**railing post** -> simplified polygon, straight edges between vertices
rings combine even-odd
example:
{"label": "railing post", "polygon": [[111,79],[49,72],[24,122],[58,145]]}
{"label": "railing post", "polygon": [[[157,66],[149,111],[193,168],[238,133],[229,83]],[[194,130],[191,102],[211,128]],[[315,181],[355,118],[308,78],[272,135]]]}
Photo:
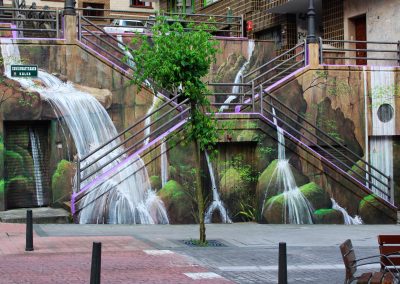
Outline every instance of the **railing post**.
{"label": "railing post", "polygon": [[397,56],[398,62],[397,60],[399,67],[400,65],[400,39],[397,44]]}
{"label": "railing post", "polygon": [[251,84],[252,92],[252,111],[254,114],[255,110],[255,88],[254,79]]}
{"label": "railing post", "polygon": [[264,85],[260,84],[260,112],[262,116],[263,114],[263,92],[264,94],[263,86]]}
{"label": "railing post", "polygon": [[390,192],[389,193],[389,198],[390,198],[389,202],[392,204],[394,204],[394,184],[393,179],[390,175],[388,178],[389,188]]}
{"label": "railing post", "polygon": [[60,38],[59,23],[59,14],[60,12],[58,8],[56,8],[56,37],[57,39]]}
{"label": "railing post", "polygon": [[82,22],[81,17],[81,13],[78,13],[78,24],[77,22],[78,26],[78,40],[81,41],[82,41],[82,28],[81,26]]}
{"label": "railing post", "polygon": [[77,170],[76,177],[76,192],[79,192],[80,190],[81,177],[80,170],[80,159],[78,156],[77,163],[77,167],[76,172]]}
{"label": "railing post", "polygon": [[244,18],[243,13],[240,17],[240,33],[241,37],[244,37]]}
{"label": "railing post", "polygon": [[321,37],[319,37],[319,52],[320,64],[323,64],[323,42]]}

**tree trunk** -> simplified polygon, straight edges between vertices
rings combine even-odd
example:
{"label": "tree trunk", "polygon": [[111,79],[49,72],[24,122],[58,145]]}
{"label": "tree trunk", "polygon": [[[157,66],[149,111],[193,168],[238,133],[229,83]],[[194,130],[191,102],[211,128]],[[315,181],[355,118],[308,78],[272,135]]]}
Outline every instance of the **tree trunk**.
{"label": "tree trunk", "polygon": [[199,240],[200,244],[205,244],[206,240],[205,216],[205,214],[203,190],[201,172],[201,155],[199,142],[195,139],[194,139],[196,158],[196,192],[198,209],[199,225]]}

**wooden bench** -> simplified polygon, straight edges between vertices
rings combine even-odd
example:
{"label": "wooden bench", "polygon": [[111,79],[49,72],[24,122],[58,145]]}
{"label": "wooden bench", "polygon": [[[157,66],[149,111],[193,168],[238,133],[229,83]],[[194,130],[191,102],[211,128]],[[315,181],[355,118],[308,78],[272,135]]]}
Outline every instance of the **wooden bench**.
{"label": "wooden bench", "polygon": [[[343,259],[346,271],[346,278],[344,283],[375,284],[381,283],[384,284],[398,283],[396,278],[393,272],[389,270],[384,269],[380,271],[366,272],[358,276],[356,275],[357,269],[359,266],[375,263],[380,263],[380,255],[376,256],[372,256],[356,259],[355,253],[352,244],[351,240],[348,239],[340,245],[340,249]],[[371,261],[374,257],[378,261]]]}
{"label": "wooden bench", "polygon": [[382,271],[384,268],[389,269],[393,272],[398,273],[398,269],[395,267],[400,265],[400,235],[379,235],[378,238],[379,248],[381,256],[381,265]]}

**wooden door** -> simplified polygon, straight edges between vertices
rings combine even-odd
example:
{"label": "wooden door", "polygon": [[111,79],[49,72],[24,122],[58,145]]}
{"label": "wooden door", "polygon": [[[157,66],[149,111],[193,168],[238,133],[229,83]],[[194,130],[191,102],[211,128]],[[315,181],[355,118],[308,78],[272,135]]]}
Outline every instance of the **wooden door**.
{"label": "wooden door", "polygon": [[[367,40],[366,29],[366,19],[365,14],[364,16],[356,18],[354,21],[355,27],[355,37],[356,41],[365,41]],[[356,64],[359,65],[367,65],[367,61],[366,59],[367,55],[367,51],[357,51],[356,54],[357,59],[356,60]],[[356,49],[367,49],[367,44],[363,42],[361,43],[356,43]]]}

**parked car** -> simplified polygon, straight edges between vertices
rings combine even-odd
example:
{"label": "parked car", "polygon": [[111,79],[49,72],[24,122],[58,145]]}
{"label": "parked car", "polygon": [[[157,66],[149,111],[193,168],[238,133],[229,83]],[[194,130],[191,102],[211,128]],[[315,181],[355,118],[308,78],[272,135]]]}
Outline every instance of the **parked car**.
{"label": "parked car", "polygon": [[111,26],[108,26],[104,27],[104,31],[108,33],[136,33],[136,32],[140,33],[144,33],[146,29],[146,28],[143,22],[139,20],[138,20],[117,19],[113,21]]}

